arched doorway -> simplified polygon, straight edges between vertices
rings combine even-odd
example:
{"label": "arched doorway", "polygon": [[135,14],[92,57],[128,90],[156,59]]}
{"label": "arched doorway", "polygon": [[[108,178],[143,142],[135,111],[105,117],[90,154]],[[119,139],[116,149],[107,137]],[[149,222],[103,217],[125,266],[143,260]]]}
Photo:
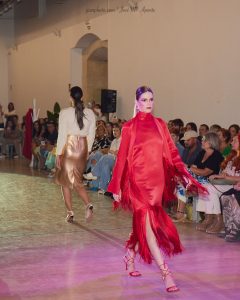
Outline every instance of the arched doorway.
{"label": "arched doorway", "polygon": [[71,51],[71,85],[78,85],[82,86],[84,93],[84,98],[87,102],[91,101],[95,101],[96,103],[100,103],[101,97],[101,89],[108,89],[108,52],[107,41],[103,41],[99,39],[99,37],[93,34],[86,34],[79,40],[75,46]]}

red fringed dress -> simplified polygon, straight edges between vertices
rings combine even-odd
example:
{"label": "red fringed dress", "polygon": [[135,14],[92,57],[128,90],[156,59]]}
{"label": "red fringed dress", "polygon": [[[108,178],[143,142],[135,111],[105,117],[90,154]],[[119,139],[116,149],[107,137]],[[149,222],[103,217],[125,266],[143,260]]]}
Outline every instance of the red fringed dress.
{"label": "red fringed dress", "polygon": [[124,124],[122,131],[122,136],[121,143],[111,181],[108,187],[108,191],[121,196],[120,205],[125,209],[130,209],[133,213],[133,230],[127,243],[128,248],[135,249],[136,244],[138,244],[138,252],[145,262],[152,263],[152,257],[147,244],[146,235],[146,215],[148,214],[152,229],[156,237],[159,246],[165,254],[170,255],[176,254],[181,252],[182,248],[177,230],[169,217],[163,209],[163,204],[175,199],[174,192],[177,180],[181,180],[186,186],[189,181],[199,189],[204,189],[190,175],[185,168],[174,144],[164,121],[153,116],[152,114],[139,112],[136,117]]}

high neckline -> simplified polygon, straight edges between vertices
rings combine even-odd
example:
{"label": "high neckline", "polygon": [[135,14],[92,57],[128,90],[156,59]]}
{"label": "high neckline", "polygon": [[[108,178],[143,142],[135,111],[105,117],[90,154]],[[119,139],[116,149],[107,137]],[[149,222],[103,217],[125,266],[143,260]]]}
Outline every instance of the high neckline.
{"label": "high neckline", "polygon": [[143,112],[139,112],[138,111],[137,116],[139,120],[150,120],[152,118],[152,114],[150,113]]}

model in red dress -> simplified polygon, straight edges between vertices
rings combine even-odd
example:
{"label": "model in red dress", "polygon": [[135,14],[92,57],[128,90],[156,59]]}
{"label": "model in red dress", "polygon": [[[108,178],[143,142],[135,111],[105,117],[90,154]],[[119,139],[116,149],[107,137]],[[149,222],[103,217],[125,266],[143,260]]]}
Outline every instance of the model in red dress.
{"label": "model in red dress", "polygon": [[175,198],[174,192],[177,180],[179,180],[188,187],[204,190],[201,185],[194,180],[187,171],[172,140],[166,125],[164,121],[155,117],[151,114],[153,107],[153,93],[151,89],[147,87],[140,87],[136,93],[136,107],[138,111],[137,116],[124,124],[122,131],[122,136],[121,143],[111,181],[107,190],[114,194],[114,197],[124,209],[130,209],[133,213],[133,230],[127,243],[126,268],[128,269],[131,276],[139,276],[142,274],[135,270],[134,259],[137,251],[145,262],[151,263],[153,257],[160,269],[168,292],[174,292],[179,290],[175,283],[167,265],[164,260],[163,253],[169,256],[182,252],[182,248],[177,230],[169,217],[163,209],[163,205]]}

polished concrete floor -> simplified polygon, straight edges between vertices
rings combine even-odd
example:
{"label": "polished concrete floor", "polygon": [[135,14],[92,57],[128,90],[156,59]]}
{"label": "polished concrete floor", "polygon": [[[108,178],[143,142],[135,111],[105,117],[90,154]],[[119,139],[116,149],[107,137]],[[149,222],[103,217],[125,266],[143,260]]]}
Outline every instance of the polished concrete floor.
{"label": "polished concrete floor", "polygon": [[123,212],[112,212],[110,199],[95,192],[90,192],[90,196],[95,207],[95,214],[91,223],[86,223],[84,219],[84,207],[75,194],[73,198],[76,218],[74,224],[69,224],[64,221],[65,211],[59,188],[42,172],[31,170],[24,160],[0,160],[0,214],[1,218],[0,235],[0,299],[29,300],[51,299],[62,300],[94,300],[177,299],[190,300],[203,299],[239,299],[240,291],[240,243],[232,244],[214,236],[195,231],[193,224],[179,224],[178,227],[185,250],[183,254],[167,260],[174,274],[181,291],[175,294],[166,294],[157,266],[140,263],[136,264],[144,275],[139,278],[130,278],[124,270],[122,259],[124,252],[124,242],[131,228],[131,216]]}

